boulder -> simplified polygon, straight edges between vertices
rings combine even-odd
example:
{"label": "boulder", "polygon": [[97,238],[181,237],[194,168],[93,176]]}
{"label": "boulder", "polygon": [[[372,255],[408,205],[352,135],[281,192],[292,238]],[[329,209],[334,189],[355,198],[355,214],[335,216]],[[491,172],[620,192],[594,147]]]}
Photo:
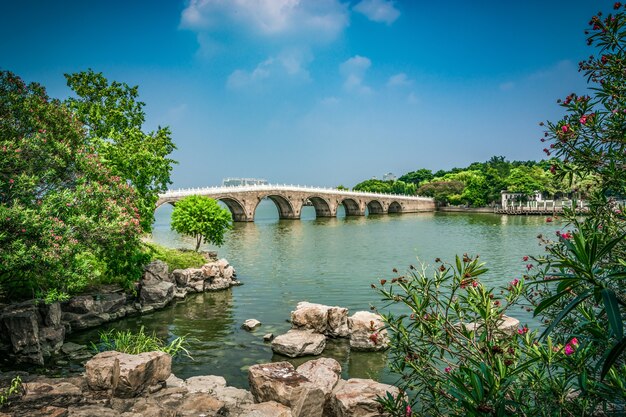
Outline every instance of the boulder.
{"label": "boulder", "polygon": [[360,311],[351,316],[348,321],[350,332],[350,345],[351,349],[367,351],[380,351],[388,348],[389,344],[389,339],[385,325],[380,315],[366,311]]}
{"label": "boulder", "polygon": [[210,278],[214,278],[220,276],[220,270],[219,266],[215,263],[208,263],[204,265],[203,265],[201,269],[204,276]]}
{"label": "boulder", "polygon": [[263,340],[266,342],[269,342],[273,340],[274,338],[274,337],[273,333],[268,333],[263,336]]}
{"label": "boulder", "polygon": [[80,388],[76,385],[66,381],[60,381],[32,382],[23,384],[25,394],[19,401],[30,409],[34,409],[41,408],[45,406],[66,407],[70,405],[79,404],[83,399],[83,394]]}
{"label": "boulder", "polygon": [[155,260],[145,266],[144,271],[142,278],[142,284],[148,284],[165,281],[166,282],[172,282],[172,279],[169,274],[168,269],[168,264],[160,260]]}
{"label": "boulder", "polygon": [[269,401],[256,404],[253,404],[242,407],[242,409],[238,417],[293,417],[290,408],[277,402],[273,401]]}
{"label": "boulder", "polygon": [[44,363],[40,340],[40,332],[39,313],[37,307],[32,303],[22,303],[10,306],[0,314],[0,338],[5,339],[7,344],[10,345],[12,351],[16,356],[16,363],[31,363],[41,365]]}
{"label": "boulder", "polygon": [[307,378],[312,383],[322,390],[327,400],[330,398],[332,391],[341,378],[341,365],[335,359],[329,358],[319,358],[319,359],[308,361],[298,367],[296,371]]}
{"label": "boulder", "polygon": [[162,352],[147,352],[136,355],[132,355],[113,351],[107,351],[96,355],[86,363],[85,368],[88,386],[94,390],[112,390],[115,397],[128,398],[139,395],[148,388],[159,384],[163,385],[171,373],[171,356]]}
{"label": "boulder", "polygon": [[42,325],[49,327],[57,327],[61,325],[61,316],[62,312],[61,310],[61,306],[59,302],[55,302],[50,304],[40,303],[39,306],[39,311],[42,317],[43,321]]}
{"label": "boulder", "polygon": [[172,276],[177,286],[185,288],[186,287],[193,287],[194,289],[198,286],[197,282],[201,282],[200,289],[196,292],[201,292],[203,288],[204,284],[203,283],[206,277],[203,272],[203,269],[197,268],[189,268],[185,269],[177,269],[172,272]]}
{"label": "boulder", "polygon": [[199,392],[203,392],[210,393],[214,392],[217,388],[221,388],[226,387],[226,381],[223,377],[219,376],[208,375],[206,376],[198,376],[189,378],[185,381],[184,385],[190,393]]}
{"label": "boulder", "polygon": [[208,393],[198,392],[186,396],[177,411],[182,417],[191,416],[199,416],[212,417],[223,416],[226,412],[225,403],[217,399]]}
{"label": "boulder", "polygon": [[330,415],[338,417],[382,417],[383,415],[379,410],[380,404],[375,400],[379,397],[385,397],[389,392],[396,398],[399,394],[399,389],[390,385],[379,383],[370,379],[348,379],[350,380],[340,382],[334,390],[329,403],[330,407],[329,411]]}
{"label": "boulder", "polygon": [[235,276],[235,268],[229,265],[228,267],[224,268],[222,275],[224,279],[228,280],[232,280]]}
{"label": "boulder", "polygon": [[[516,333],[519,326],[520,322],[519,320],[509,316],[503,314],[498,324],[498,329],[503,336],[512,336]],[[476,321],[478,322],[465,323],[461,323],[467,331],[475,331],[479,330],[482,326],[484,322],[482,321]]]}
{"label": "boulder", "polygon": [[93,302],[95,311],[99,313],[116,313],[120,311],[125,305],[127,301],[126,296],[120,293],[105,293],[103,294],[98,294]]}
{"label": "boulder", "polygon": [[278,336],[272,341],[271,346],[272,350],[277,353],[294,358],[297,357],[311,355],[318,355],[322,353],[326,343],[326,339],[324,335],[316,333],[312,330],[295,330],[291,329],[287,333]]}
{"label": "boulder", "polygon": [[296,306],[296,310],[291,312],[291,321],[294,329],[310,329],[328,336],[335,337],[345,337],[349,335],[348,320],[348,309],[336,306],[334,307],[306,302],[301,302]]}
{"label": "boulder", "polygon": [[261,322],[255,319],[248,319],[243,323],[242,327],[244,330],[251,331],[255,328],[261,325]]}
{"label": "boulder", "polygon": [[302,375],[296,372],[293,366],[288,362],[277,362],[273,363],[254,365],[250,367],[248,376],[250,388],[256,402],[275,401],[289,407],[294,417],[322,417],[325,396],[322,390]]}
{"label": "boulder", "polygon": [[90,313],[95,311],[94,305],[94,301],[93,296],[89,295],[82,296],[76,296],[71,298],[64,304],[63,309],[64,312],[76,313],[81,314]]}
{"label": "boulder", "polygon": [[65,328],[61,325],[54,327],[41,327],[39,330],[39,334],[40,348],[43,355],[47,357],[54,353],[58,352],[62,347],[65,335]]}
{"label": "boulder", "polygon": [[162,281],[161,282],[151,283],[147,285],[142,285],[139,297],[142,306],[150,306],[156,308],[162,308],[169,304],[173,300],[174,294],[174,283]]}
{"label": "boulder", "polygon": [[87,406],[69,407],[67,417],[120,417],[121,415],[118,411],[99,405],[85,405]]}

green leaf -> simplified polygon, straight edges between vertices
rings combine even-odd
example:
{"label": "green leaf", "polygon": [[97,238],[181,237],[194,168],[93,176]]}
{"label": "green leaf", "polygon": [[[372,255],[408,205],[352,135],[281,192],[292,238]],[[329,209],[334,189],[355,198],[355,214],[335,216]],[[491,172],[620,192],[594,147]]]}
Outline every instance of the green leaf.
{"label": "green leaf", "polygon": [[535,309],[533,315],[534,318],[547,308],[554,304],[555,303],[562,297],[570,292],[569,287],[568,289],[562,290],[562,291],[543,300],[539,304]]}
{"label": "green leaf", "polygon": [[619,342],[615,344],[611,350],[607,354],[603,366],[601,373],[601,379],[605,379],[604,378],[618,358],[623,352],[626,348],[626,338],[622,338]]}
{"label": "green leaf", "polygon": [[569,303],[557,316],[544,331],[539,338],[542,339],[547,336],[562,319],[573,309],[580,303],[592,295],[592,290],[587,290],[581,294]]}
{"label": "green leaf", "polygon": [[624,335],[623,328],[623,324],[617,298],[613,290],[606,288],[601,291],[604,304],[607,315],[608,321],[613,333],[617,339],[622,339]]}

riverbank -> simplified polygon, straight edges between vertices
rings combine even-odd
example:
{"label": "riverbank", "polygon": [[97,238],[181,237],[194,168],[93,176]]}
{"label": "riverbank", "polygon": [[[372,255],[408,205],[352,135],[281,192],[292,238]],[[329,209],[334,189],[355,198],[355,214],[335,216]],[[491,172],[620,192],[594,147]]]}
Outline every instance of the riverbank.
{"label": "riverbank", "polygon": [[[319,417],[368,416],[381,415],[376,398],[399,394],[398,388],[368,379],[341,379],[341,365],[336,361],[327,357],[308,361],[296,368],[287,362],[266,363],[253,366],[248,371],[250,390],[239,389],[228,385],[224,377],[211,375],[191,377],[185,380],[176,377],[171,371],[172,357],[162,352],[149,352],[133,355],[109,351],[99,354],[87,362],[85,374],[71,378],[47,378],[22,375],[23,382],[19,394],[11,397],[9,405],[0,411],[0,417],[39,416],[76,417],[172,417],[176,416],[235,417]],[[8,379],[10,375],[0,375],[0,379]]]}
{"label": "riverbank", "polygon": [[168,265],[164,261],[156,260],[146,266],[142,278],[136,285],[134,293],[127,293],[117,287],[103,287],[97,293],[75,296],[64,302],[45,303],[41,300],[30,300],[5,306],[0,311],[0,327],[3,331],[0,335],[0,352],[3,352],[3,361],[0,365],[7,367],[20,364],[43,365],[47,359],[55,355],[73,353],[76,349],[64,349],[66,336],[77,331],[92,328],[127,317],[136,316],[152,312],[165,308],[177,300],[185,299],[187,294],[225,290],[242,283],[236,279],[236,272],[226,259],[217,259],[198,268],[176,269],[170,273]]}

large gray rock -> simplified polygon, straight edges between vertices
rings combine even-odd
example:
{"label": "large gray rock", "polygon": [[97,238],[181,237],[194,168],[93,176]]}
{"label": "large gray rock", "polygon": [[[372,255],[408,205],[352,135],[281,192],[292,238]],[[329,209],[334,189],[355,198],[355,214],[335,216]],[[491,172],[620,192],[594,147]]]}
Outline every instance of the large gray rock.
{"label": "large gray rock", "polygon": [[257,327],[261,325],[261,322],[255,319],[248,319],[246,320],[245,320],[242,326],[243,329],[248,331],[252,331],[253,330]]}
{"label": "large gray rock", "polygon": [[196,416],[213,417],[223,416],[227,411],[225,403],[219,400],[210,394],[201,392],[193,393],[186,396],[178,410],[179,415],[186,417]]}
{"label": "large gray rock", "polygon": [[294,417],[322,417],[325,396],[322,390],[302,375],[296,372],[293,366],[288,362],[277,362],[250,366],[248,376],[250,388],[256,402],[274,401],[289,407]]}
{"label": "large gray rock", "polygon": [[206,277],[202,269],[198,268],[189,268],[185,269],[177,269],[172,272],[172,276],[176,283],[180,287],[187,288],[196,292],[202,292],[204,287],[204,281]]}
{"label": "large gray rock", "polygon": [[142,306],[149,306],[155,308],[162,308],[168,305],[173,300],[174,294],[174,284],[169,282],[161,281],[154,283],[150,283],[147,285],[142,285],[139,296]]}
{"label": "large gray rock", "polygon": [[37,308],[32,302],[13,305],[4,310],[0,315],[0,336],[11,348],[12,352],[15,356],[18,363],[31,363],[41,365],[44,363],[42,348],[40,342],[40,332],[39,313]]}
{"label": "large gray rock", "polygon": [[337,306],[333,307],[320,304],[305,302],[299,302],[295,311],[291,311],[291,321],[294,329],[310,329],[318,333],[333,337],[345,337],[349,335],[348,320],[348,309]]}
{"label": "large gray rock", "polygon": [[32,382],[23,384],[25,394],[20,400],[20,402],[27,405],[31,409],[40,408],[44,406],[66,406],[80,403],[83,399],[83,394],[81,389],[76,385],[66,381],[60,381]]}
{"label": "large gray rock", "polygon": [[148,264],[144,269],[144,273],[141,281],[145,284],[154,283],[163,281],[168,282],[172,282],[172,279],[169,274],[168,269],[168,265],[164,262],[160,260],[155,260]]}
{"label": "large gray rock", "polygon": [[381,317],[377,314],[366,311],[360,311],[351,316],[348,321],[350,329],[350,345],[351,349],[366,351],[379,351],[389,348],[389,339],[385,325]]}
{"label": "large gray rock", "polygon": [[397,387],[381,383],[368,379],[350,379],[347,381],[341,381],[334,390],[330,400],[330,415],[338,417],[384,417],[380,410],[380,406],[376,400],[379,397],[385,397],[389,392],[395,397],[399,396],[399,391]]}
{"label": "large gray rock", "polygon": [[322,353],[326,343],[326,337],[322,334],[316,333],[312,330],[293,330],[293,329],[282,335],[277,336],[271,343],[271,347],[274,352],[293,358],[296,357],[311,355],[318,355]]}
{"label": "large gray rock", "polygon": [[88,386],[93,390],[112,390],[114,396],[125,398],[133,397],[139,395],[149,387],[164,383],[171,374],[171,356],[162,352],[147,352],[136,355],[132,355],[113,351],[107,351],[96,355],[86,363],[85,369]]}

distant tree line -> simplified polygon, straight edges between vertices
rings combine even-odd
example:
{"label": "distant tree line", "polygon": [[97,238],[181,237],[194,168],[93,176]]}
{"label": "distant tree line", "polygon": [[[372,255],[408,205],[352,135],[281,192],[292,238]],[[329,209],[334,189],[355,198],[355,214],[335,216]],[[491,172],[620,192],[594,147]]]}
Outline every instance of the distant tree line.
{"label": "distant tree line", "polygon": [[580,197],[587,195],[594,187],[594,177],[590,176],[572,181],[553,175],[554,160],[530,161],[507,161],[504,156],[494,156],[485,162],[475,162],[464,168],[455,168],[433,172],[424,168],[404,174],[397,181],[386,181],[374,179],[366,180],[356,185],[352,190],[359,191],[413,195],[420,195],[432,197],[441,205],[465,205],[477,207],[495,204],[500,201],[501,191],[506,190],[529,196],[538,192],[551,197],[559,197],[575,193]]}

